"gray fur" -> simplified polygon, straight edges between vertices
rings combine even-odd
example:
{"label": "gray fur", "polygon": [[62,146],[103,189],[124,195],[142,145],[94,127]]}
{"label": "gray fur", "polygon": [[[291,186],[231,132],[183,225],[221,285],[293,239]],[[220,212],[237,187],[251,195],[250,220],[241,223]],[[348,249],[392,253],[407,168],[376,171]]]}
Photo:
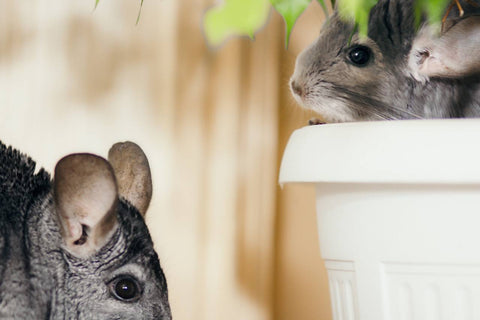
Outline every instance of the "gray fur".
{"label": "gray fur", "polygon": [[[103,247],[87,257],[78,257],[67,250],[63,240],[58,216],[55,205],[52,183],[49,174],[42,169],[35,174],[35,164],[31,159],[15,150],[0,143],[0,319],[171,319],[166,281],[145,222],[136,208],[123,198],[118,199],[115,210],[118,226],[111,237]],[[133,301],[121,301],[112,294],[113,281],[126,276],[135,279],[139,285],[141,294]]]}
{"label": "gray fur", "polygon": [[444,78],[460,78],[473,75],[480,73],[480,15],[472,15],[456,19],[451,19],[447,21],[450,26],[445,25],[441,33],[433,26],[426,24],[420,30],[415,38],[409,57],[408,63],[412,74],[418,81],[428,81],[431,77]]}
{"label": "gray fur", "polygon": [[[300,104],[319,113],[326,122],[343,122],[347,121],[436,118],[480,117],[480,76],[476,75],[454,79],[434,78],[424,82],[417,81],[408,70],[408,57],[415,35],[414,17],[412,0],[380,0],[370,13],[368,38],[363,39],[356,34],[348,42],[354,28],[352,24],[342,21],[336,12],[324,26],[318,39],[299,55],[291,82],[293,95]],[[356,45],[363,45],[371,49],[373,57],[367,65],[358,68],[348,60],[348,52]]]}

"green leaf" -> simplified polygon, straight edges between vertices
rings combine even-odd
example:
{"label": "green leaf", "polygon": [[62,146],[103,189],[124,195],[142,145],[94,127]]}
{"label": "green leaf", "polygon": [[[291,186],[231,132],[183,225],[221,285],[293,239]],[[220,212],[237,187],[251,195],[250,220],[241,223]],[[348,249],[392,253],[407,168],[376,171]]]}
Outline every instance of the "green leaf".
{"label": "green leaf", "polygon": [[94,9],[96,9],[98,5],[100,0],[96,0]]}
{"label": "green leaf", "polygon": [[225,0],[224,4],[212,8],[207,11],[204,17],[204,29],[207,40],[212,45],[216,46],[220,44],[230,36],[246,35],[253,39],[255,32],[261,28],[267,21],[270,8],[269,0]]}
{"label": "green leaf", "polygon": [[353,38],[354,34],[358,32],[358,25],[356,24],[355,23],[354,27],[351,32],[349,36],[347,44],[349,45],[347,46],[350,46]]}
{"label": "green leaf", "polygon": [[324,1],[325,0],[317,0],[317,1],[320,5],[321,6],[326,18],[327,20],[329,16],[327,7]]}
{"label": "green leaf", "polygon": [[418,31],[419,26],[420,27],[422,16],[422,9],[420,4],[419,6],[419,2],[421,2],[417,0],[414,4],[414,25],[416,30]]}
{"label": "green leaf", "polygon": [[143,5],[144,0],[141,0],[139,11],[137,16],[136,25],[138,25],[141,14],[141,12]]}
{"label": "green leaf", "polygon": [[369,15],[370,11],[374,5],[379,1],[377,0],[338,0],[338,8],[340,15],[346,19],[353,20],[358,27],[359,33],[362,36],[366,36],[368,32],[368,25]]}
{"label": "green leaf", "polygon": [[415,3],[416,20],[420,21],[420,17],[422,13],[427,13],[428,22],[431,24],[439,24],[445,12],[446,7],[452,0],[416,0]]}
{"label": "green leaf", "polygon": [[286,46],[288,46],[289,38],[293,27],[297,19],[303,12],[309,4],[311,0],[270,0],[275,9],[281,14],[285,22],[286,26]]}

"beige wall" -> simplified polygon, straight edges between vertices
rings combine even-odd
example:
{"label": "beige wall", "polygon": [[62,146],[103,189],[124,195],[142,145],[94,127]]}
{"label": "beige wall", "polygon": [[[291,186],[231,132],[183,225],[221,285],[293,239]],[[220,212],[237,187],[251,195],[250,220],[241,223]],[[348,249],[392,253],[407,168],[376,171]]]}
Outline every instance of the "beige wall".
{"label": "beige wall", "polygon": [[147,219],[169,283],[171,303],[175,319],[330,319],[326,277],[318,252],[312,186],[287,186],[281,191],[276,182],[280,157],[288,137],[293,130],[304,125],[310,116],[296,106],[288,91],[288,79],[292,71],[295,57],[318,33],[323,16],[317,3],[313,4],[295,28],[289,50],[284,50],[283,23],[275,13],[267,26],[259,33],[255,42],[244,39],[230,40],[222,49],[208,50],[200,28],[202,13],[215,1],[201,0],[182,0],[144,1],[140,25],[134,26],[140,1],[122,0],[101,0],[97,10],[93,11],[93,1],[38,0],[34,2],[7,0],[0,0],[0,139],[26,152],[51,172],[59,157],[71,152],[86,151],[104,155],[115,141],[132,140],[140,144],[149,157],[154,181],[154,195]]}
{"label": "beige wall", "polygon": [[[328,293],[327,276],[320,254],[318,242],[314,200],[315,194],[314,187],[310,185],[292,184],[279,188],[278,197],[276,239],[277,253],[275,263],[276,267],[275,286],[275,298],[274,319],[279,320],[301,319],[306,320],[327,320],[332,318]],[[317,37],[324,19],[322,11],[316,3],[312,3],[297,23],[292,34],[290,46],[288,51],[282,51],[282,79],[286,79],[293,73],[295,58],[301,50]],[[292,131],[306,124],[315,115],[298,108],[286,87],[288,82],[281,83],[281,105],[279,113],[279,124],[280,158],[290,135]]]}

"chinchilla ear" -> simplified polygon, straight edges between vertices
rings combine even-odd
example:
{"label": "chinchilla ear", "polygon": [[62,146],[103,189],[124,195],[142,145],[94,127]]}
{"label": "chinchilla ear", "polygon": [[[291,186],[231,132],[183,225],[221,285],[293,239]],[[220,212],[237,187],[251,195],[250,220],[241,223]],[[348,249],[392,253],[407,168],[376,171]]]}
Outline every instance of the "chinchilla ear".
{"label": "chinchilla ear", "polygon": [[147,158],[143,151],[137,144],[131,142],[115,143],[109,151],[108,157],[109,161],[113,168],[118,183],[119,195],[123,197],[136,207],[144,217],[147,211],[152,195],[152,184],[150,168]]}
{"label": "chinchilla ear", "polygon": [[448,78],[458,78],[480,73],[480,16],[474,15],[455,21],[447,22],[452,26],[447,28],[444,32],[438,35],[432,27],[428,26],[422,28],[413,42],[412,49],[409,56],[409,67],[413,76],[418,80],[422,81],[431,77]]}
{"label": "chinchilla ear", "polygon": [[66,247],[73,255],[80,257],[87,257],[93,254],[107,242],[117,227],[116,210],[117,198],[117,186],[113,169],[105,159],[91,154],[72,154],[61,159],[56,166],[54,180],[54,195],[56,211],[61,225],[62,236]]}

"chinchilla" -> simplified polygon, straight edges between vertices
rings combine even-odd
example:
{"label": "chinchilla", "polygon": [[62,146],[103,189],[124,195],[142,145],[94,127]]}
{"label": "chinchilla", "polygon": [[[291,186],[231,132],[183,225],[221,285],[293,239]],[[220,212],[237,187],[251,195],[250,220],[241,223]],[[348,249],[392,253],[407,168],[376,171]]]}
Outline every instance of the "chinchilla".
{"label": "chinchilla", "polygon": [[108,160],[92,154],[75,154],[64,157],[56,164],[53,182],[43,168],[36,172],[35,162],[25,155],[0,143],[0,319],[171,319],[166,280],[147,228],[143,219],[151,198],[152,188],[149,164],[142,150],[134,142],[117,143],[110,149]]}
{"label": "chinchilla", "polygon": [[[415,59],[413,65],[417,70],[412,70],[412,65],[409,61],[413,42],[417,36],[414,14],[414,0],[380,0],[370,12],[367,37],[358,36],[352,22],[345,22],[336,11],[325,24],[317,40],[301,53],[297,59],[294,73],[290,83],[293,95],[302,106],[315,111],[327,122],[337,122],[404,119],[480,117],[480,76],[474,72],[465,72],[456,76],[419,76],[418,69],[422,61]],[[417,45],[415,54],[424,49],[422,42]],[[435,41],[433,36],[429,40]]]}

